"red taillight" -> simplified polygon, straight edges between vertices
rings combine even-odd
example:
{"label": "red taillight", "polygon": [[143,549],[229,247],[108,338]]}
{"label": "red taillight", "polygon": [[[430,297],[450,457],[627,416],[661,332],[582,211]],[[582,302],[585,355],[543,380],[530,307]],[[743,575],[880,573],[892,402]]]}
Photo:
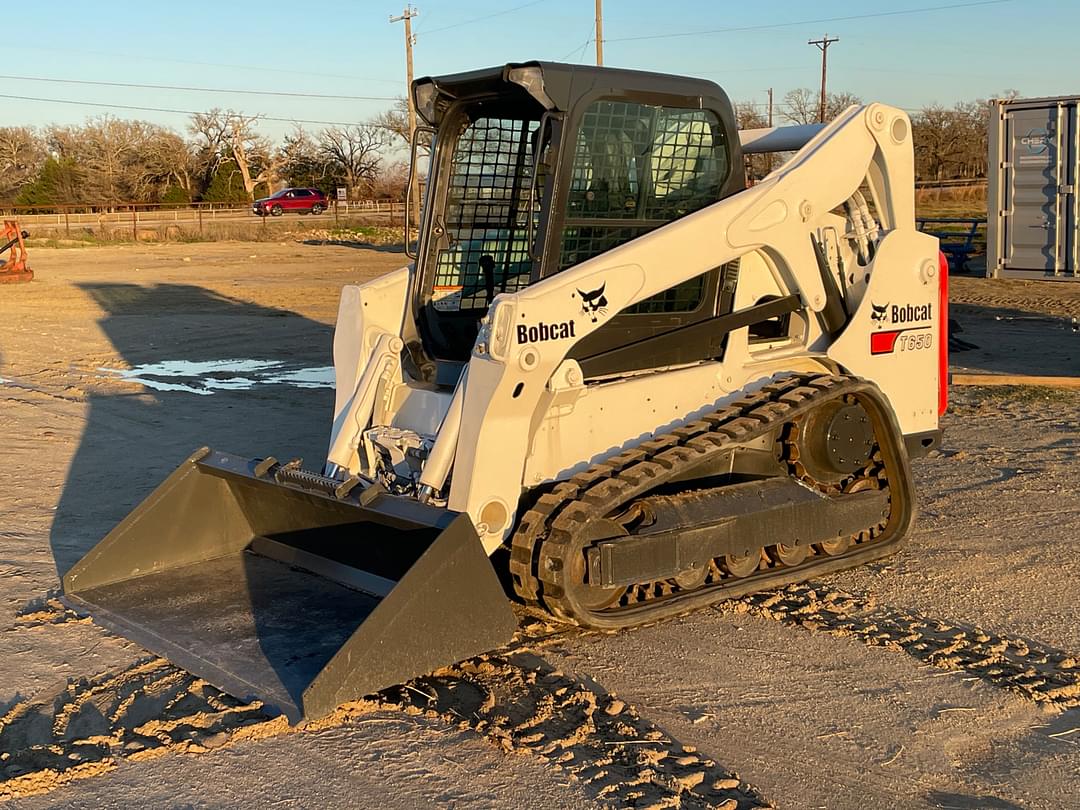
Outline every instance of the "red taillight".
{"label": "red taillight", "polygon": [[949,363],[948,346],[948,290],[949,268],[948,262],[944,253],[939,250],[939,322],[938,326],[939,356],[939,387],[938,410],[939,416],[944,415],[948,406]]}

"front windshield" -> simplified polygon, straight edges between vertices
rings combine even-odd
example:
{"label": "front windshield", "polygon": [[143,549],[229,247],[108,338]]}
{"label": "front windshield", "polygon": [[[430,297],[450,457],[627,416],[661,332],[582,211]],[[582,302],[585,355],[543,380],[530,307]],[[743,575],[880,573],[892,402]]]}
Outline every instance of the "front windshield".
{"label": "front windshield", "polygon": [[534,140],[539,121],[491,115],[478,117],[465,123],[453,148],[443,219],[446,239],[433,248],[436,253],[432,304],[439,312],[462,312],[487,308],[494,296],[501,292],[514,292],[529,285],[533,262],[528,253],[528,206],[529,184],[532,173]]}

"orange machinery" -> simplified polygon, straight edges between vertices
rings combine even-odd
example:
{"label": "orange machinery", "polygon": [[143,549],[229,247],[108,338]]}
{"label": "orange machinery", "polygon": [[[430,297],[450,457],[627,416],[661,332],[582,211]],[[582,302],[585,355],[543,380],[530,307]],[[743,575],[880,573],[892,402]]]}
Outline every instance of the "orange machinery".
{"label": "orange machinery", "polygon": [[33,272],[27,263],[26,254],[26,249],[24,241],[29,236],[29,232],[19,229],[16,220],[4,220],[3,228],[0,232],[0,256],[10,250],[10,255],[0,266],[0,284],[9,283],[30,282],[33,277]]}

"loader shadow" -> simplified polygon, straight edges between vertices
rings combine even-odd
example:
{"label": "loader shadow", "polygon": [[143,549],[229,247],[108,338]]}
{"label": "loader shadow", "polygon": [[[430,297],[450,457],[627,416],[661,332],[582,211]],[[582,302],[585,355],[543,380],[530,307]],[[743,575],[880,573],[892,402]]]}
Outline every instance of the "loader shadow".
{"label": "loader shadow", "polygon": [[361,241],[332,239],[328,240],[318,239],[308,239],[303,241],[303,245],[322,246],[331,245],[373,251],[386,253],[405,254],[405,248],[403,244],[376,244],[369,242]]}
{"label": "loader shadow", "polygon": [[[1058,376],[1080,376],[1080,328],[1069,318],[1010,308],[956,304],[950,307],[950,318],[963,330],[956,334],[950,334],[950,367],[956,370],[1003,374]],[[957,347],[957,339],[971,348]]]}
{"label": "loader shadow", "polygon": [[953,810],[1022,810],[1022,805],[995,797],[987,795],[975,795],[938,791],[933,791],[925,796],[931,807]]}
{"label": "loader shadow", "polygon": [[[99,385],[88,385],[86,426],[65,481],[49,537],[58,577],[62,577],[200,445],[237,453],[242,458],[273,455],[283,459],[306,457],[310,466],[319,467],[333,404],[333,390],[272,384],[248,390],[216,390],[208,396],[181,390],[137,390],[105,380]],[[326,366],[331,356],[332,328],[285,310],[245,302],[190,284],[87,283],[79,285],[105,312],[99,324],[125,362],[131,366],[168,361],[203,363],[238,357]],[[163,628],[166,641],[178,635],[177,648],[228,651],[244,643],[284,681],[304,652],[281,642],[281,606],[268,599],[256,556],[234,555],[235,565],[225,578],[194,580],[192,566],[140,576],[115,614],[151,630],[138,638],[186,666],[197,660],[162,648],[154,627]],[[195,538],[184,535],[189,522],[191,535],[221,530],[213,524],[214,503],[195,500],[168,516],[177,528],[147,518],[126,542],[154,547],[155,560],[175,561],[179,547]]]}
{"label": "loader shadow", "polygon": [[[207,397],[183,391],[145,391],[142,395],[105,386],[88,389],[86,427],[68,473],[49,539],[60,578],[197,447],[209,446],[249,456],[274,454],[283,459],[304,456],[313,461],[321,458],[333,403],[333,391],[274,385],[251,390],[219,390]],[[106,312],[99,325],[123,359],[131,366],[170,360],[194,363],[240,357],[328,365],[331,355],[332,327],[284,310],[240,301],[191,284],[86,283],[78,285]]]}

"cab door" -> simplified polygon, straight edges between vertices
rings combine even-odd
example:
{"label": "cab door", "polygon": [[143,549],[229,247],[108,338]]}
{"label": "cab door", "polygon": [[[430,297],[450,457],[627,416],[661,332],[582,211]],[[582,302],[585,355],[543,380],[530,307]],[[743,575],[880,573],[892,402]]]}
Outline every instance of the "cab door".
{"label": "cab door", "polygon": [[[572,161],[560,205],[561,217],[553,218],[549,247],[545,250],[544,275],[561,271],[639,237],[717,201],[742,188],[742,173],[734,167],[728,144],[729,123],[721,113],[703,107],[699,99],[623,98],[599,98],[588,103],[577,118],[576,139],[565,147],[563,161]],[[718,268],[675,286],[619,313],[577,345],[570,356],[580,362],[587,378],[679,364],[699,359],[695,351],[679,340],[651,342],[648,352],[612,355],[611,350],[717,316],[731,302],[721,294],[724,277],[733,285],[735,268]],[[586,317],[606,304],[602,288],[579,291]]]}

